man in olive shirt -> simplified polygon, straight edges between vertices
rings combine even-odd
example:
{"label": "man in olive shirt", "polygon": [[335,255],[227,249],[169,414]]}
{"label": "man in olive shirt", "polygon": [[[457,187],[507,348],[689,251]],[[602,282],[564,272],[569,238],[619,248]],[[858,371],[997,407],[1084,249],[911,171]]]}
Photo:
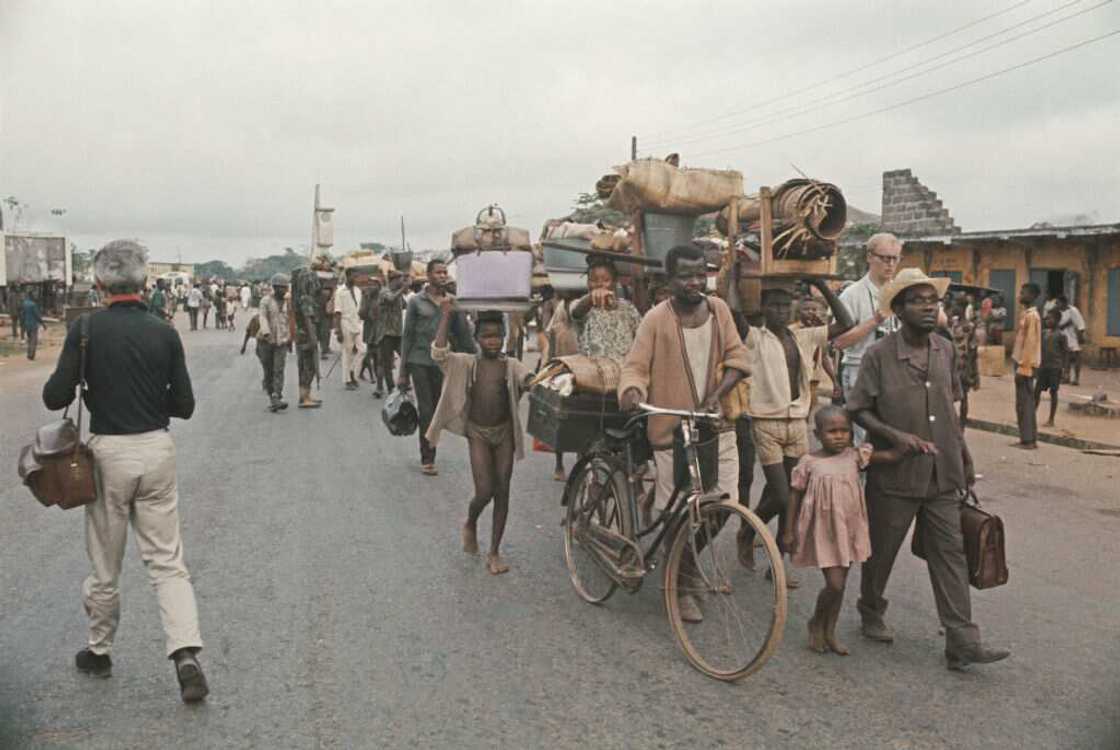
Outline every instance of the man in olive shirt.
{"label": "man in olive shirt", "polygon": [[949,669],[960,669],[971,663],[989,663],[1006,658],[1010,652],[982,646],[978,628],[971,620],[969,580],[960,522],[960,493],[976,481],[971,458],[959,426],[954,403],[961,396],[953,343],[932,333],[936,327],[939,301],[948,286],[948,279],[931,279],[918,269],[905,269],[882,289],[883,312],[894,312],[903,327],[870,347],[863,356],[859,376],[846,404],[848,409],[869,434],[875,449],[897,448],[905,457],[896,464],[872,464],[867,481],[868,509],[872,556],[862,567],[859,606],[864,637],[881,642],[893,642],[893,633],[883,620],[888,602],[883,596],[896,556],[913,520],[917,519],[916,533],[924,547],[937,610],[946,635],[945,653]]}
{"label": "man in olive shirt", "polygon": [[[442,314],[440,305],[448,292],[449,277],[446,263],[439,259],[432,259],[427,266],[428,283],[423,292],[414,296],[408,304],[401,343],[401,370],[398,380],[398,387],[408,389],[410,380],[416,394],[419,416],[419,437],[422,473],[430,476],[438,473],[435,467],[436,448],[425,437],[441,393],[443,378],[441,370],[431,357],[430,352]],[[461,311],[455,311],[450,322],[450,334],[453,350],[473,354],[476,350],[469,324]]]}
{"label": "man in olive shirt", "polygon": [[[202,646],[195,595],[185,563],[180,533],[175,446],[168,430],[171,418],[190,419],[196,405],[179,335],[169,324],[149,314],[140,296],[146,276],[147,250],[134,241],[118,240],[103,247],[94,258],[95,277],[108,307],[90,315],[85,374],[88,389],[83,400],[91,412],[89,445],[93,452],[97,481],[97,500],[85,507],[85,539],[92,570],[82,585],[83,606],[89,618],[88,647],[76,655],[78,670],[103,679],[112,676],[110,655],[120,616],[119,580],[130,522],[135,533],[138,549],[157,594],[167,656],[174,661],[183,701],[201,701],[209,691],[196,655]],[[56,368],[42,391],[46,408],[60,410],[72,403],[80,380],[80,325],[71,326]]]}

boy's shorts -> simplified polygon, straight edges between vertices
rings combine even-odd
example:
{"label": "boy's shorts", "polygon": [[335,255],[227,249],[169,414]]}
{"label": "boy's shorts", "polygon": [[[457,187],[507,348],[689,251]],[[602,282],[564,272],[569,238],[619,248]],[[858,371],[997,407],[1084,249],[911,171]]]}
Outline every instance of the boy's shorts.
{"label": "boy's shorts", "polygon": [[1057,368],[1042,368],[1037,371],[1037,387],[1041,390],[1058,391],[1061,381],[1061,370]]}
{"label": "boy's shorts", "polygon": [[799,458],[807,453],[809,448],[807,424],[805,419],[761,418],[752,418],[752,432],[757,458],[762,466],[781,464],[784,458]]}

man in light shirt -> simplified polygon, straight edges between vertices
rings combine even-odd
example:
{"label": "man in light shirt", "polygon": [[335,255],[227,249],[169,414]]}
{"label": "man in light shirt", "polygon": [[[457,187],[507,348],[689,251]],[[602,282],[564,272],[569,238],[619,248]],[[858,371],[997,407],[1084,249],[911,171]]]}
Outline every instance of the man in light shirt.
{"label": "man in light shirt", "polygon": [[[840,377],[845,399],[851,393],[857,379],[863,355],[871,344],[897,329],[897,323],[893,317],[883,313],[880,308],[880,288],[895,276],[901,260],[902,244],[895,235],[888,233],[878,233],[869,238],[866,244],[866,256],[868,271],[861,279],[844,290],[838,297],[850,313],[854,326],[832,341],[832,346],[842,352]],[[863,443],[865,432],[862,427],[853,424],[856,445]]]}
{"label": "man in light shirt", "polygon": [[[789,501],[791,472],[809,448],[807,421],[815,396],[811,382],[815,351],[853,326],[848,311],[823,280],[814,279],[809,282],[819,290],[835,316],[834,324],[789,329],[793,297],[789,290],[781,287],[764,288],[762,294],[763,327],[750,327],[745,341],[750,369],[748,414],[751,418],[753,444],[767,484],[755,512],[765,522],[784,513]],[[753,568],[753,534],[747,526],[739,534],[740,561]],[[799,583],[793,575],[787,575],[787,585],[793,589]]]}
{"label": "man in light shirt", "polygon": [[347,379],[345,389],[354,390],[359,389],[358,379],[362,362],[365,356],[366,348],[362,338],[363,327],[360,312],[363,291],[354,284],[353,269],[348,268],[345,272],[345,283],[335,290],[333,306],[334,312],[334,325],[336,336],[342,347],[342,368]]}
{"label": "man in light shirt", "polygon": [[1071,304],[1067,296],[1063,294],[1058,296],[1056,306],[1061,314],[1059,325],[1059,330],[1066,336],[1069,354],[1065,370],[1062,377],[1062,382],[1067,382],[1075,386],[1079,384],[1081,365],[1081,348],[1085,334],[1086,326],[1084,319],[1077,307]]}

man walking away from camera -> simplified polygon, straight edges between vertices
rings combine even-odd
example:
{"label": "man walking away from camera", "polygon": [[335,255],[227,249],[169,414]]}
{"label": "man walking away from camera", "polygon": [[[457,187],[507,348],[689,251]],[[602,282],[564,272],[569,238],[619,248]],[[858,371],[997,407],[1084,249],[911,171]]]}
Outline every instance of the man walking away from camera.
{"label": "man walking away from camera", "polygon": [[[120,616],[119,576],[131,521],[141,556],[156,591],[165,638],[165,651],[173,662],[184,702],[201,701],[209,691],[196,655],[202,648],[195,595],[186,566],[180,533],[175,446],[168,430],[171,417],[190,419],[195,403],[180,336],[172,327],[148,313],[139,296],[146,278],[147,250],[134,241],[118,240],[103,247],[94,258],[95,279],[108,307],[90,315],[86,370],[87,391],[85,401],[91,413],[91,440],[97,479],[97,500],[86,507],[85,536],[92,571],[82,586],[84,607],[90,622],[88,646],[75,657],[78,670],[103,679],[111,675],[110,655]],[[80,326],[72,325],[55,370],[43,389],[43,402],[49,410],[63,409],[73,401],[80,376]]]}

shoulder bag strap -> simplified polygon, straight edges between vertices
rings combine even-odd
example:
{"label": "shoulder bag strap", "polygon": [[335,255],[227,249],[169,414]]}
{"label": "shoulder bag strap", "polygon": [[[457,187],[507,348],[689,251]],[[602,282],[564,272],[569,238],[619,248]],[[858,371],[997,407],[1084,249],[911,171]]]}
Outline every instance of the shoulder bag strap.
{"label": "shoulder bag strap", "polygon": [[75,447],[75,456],[81,441],[83,421],[83,402],[86,389],[86,375],[87,353],[90,334],[90,313],[83,313],[79,319],[79,330],[80,336],[79,343],[80,353],[78,399],[78,421],[77,425],[78,437]]}

